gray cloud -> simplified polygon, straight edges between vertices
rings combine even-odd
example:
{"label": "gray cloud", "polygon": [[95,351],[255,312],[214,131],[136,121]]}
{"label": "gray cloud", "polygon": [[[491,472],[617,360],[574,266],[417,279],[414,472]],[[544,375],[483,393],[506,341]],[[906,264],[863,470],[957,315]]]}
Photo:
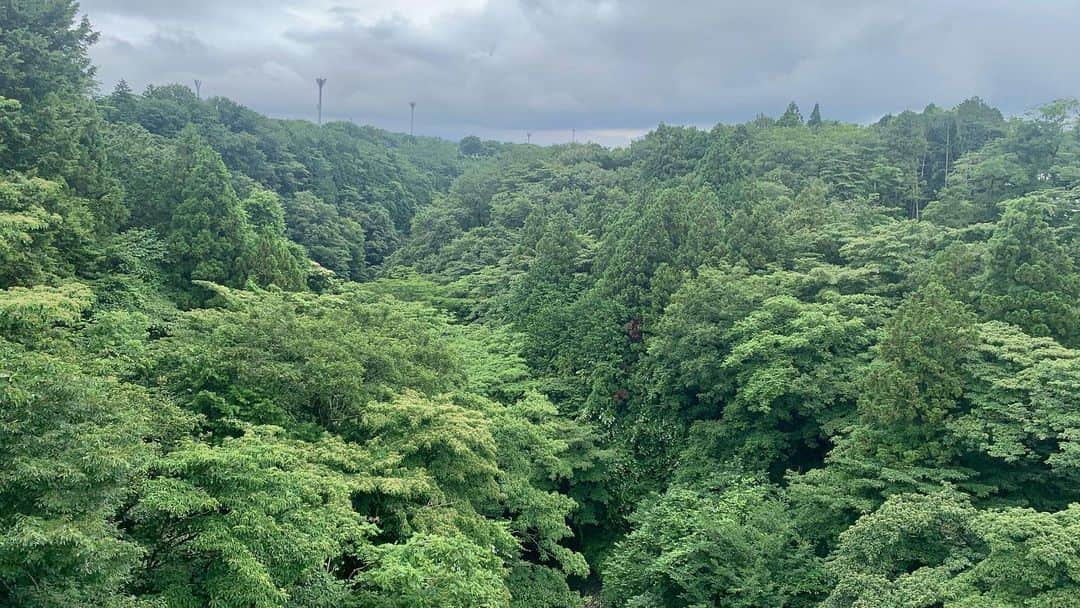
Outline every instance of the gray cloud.
{"label": "gray cloud", "polygon": [[272,116],[312,117],[315,76],[328,77],[326,115],[398,130],[408,129],[408,100],[417,100],[417,132],[453,137],[471,133],[519,140],[527,130],[537,134],[533,141],[566,140],[574,127],[582,137],[617,144],[659,122],[708,126],[716,122],[748,120],[761,111],[777,115],[792,98],[805,108],[819,101],[827,117],[859,121],[932,102],[948,106],[976,94],[1014,114],[1058,97],[1080,95],[1080,0],[901,2],[890,0],[759,0],[754,2],[623,0],[297,0],[287,3],[258,0],[82,0],[83,8],[103,35],[93,52],[105,89],[124,77],[135,87],[201,78],[207,93],[225,95]]}

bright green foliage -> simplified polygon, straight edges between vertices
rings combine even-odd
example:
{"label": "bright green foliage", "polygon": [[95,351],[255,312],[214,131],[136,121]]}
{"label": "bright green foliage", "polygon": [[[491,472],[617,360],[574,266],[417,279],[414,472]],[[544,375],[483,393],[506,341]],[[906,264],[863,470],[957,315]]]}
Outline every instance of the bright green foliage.
{"label": "bright green foliage", "polygon": [[[824,121],[817,107],[806,129],[795,105],[782,117],[703,131],[662,126],[623,152],[575,146],[493,158],[471,172],[416,218],[393,271],[419,287],[408,296],[439,304],[486,329],[506,321],[520,337],[525,361],[561,411],[595,421],[609,456],[599,488],[577,477],[579,495],[603,496],[581,531],[588,556],[600,562],[647,494],[730,470],[789,484],[781,510],[821,558],[832,551],[842,530],[898,492],[936,492],[945,482],[972,496],[979,510],[1001,504],[1060,510],[1073,500],[1073,352],[1057,343],[1071,325],[1064,305],[1076,272],[1066,261],[1077,254],[1075,214],[1066,211],[1073,129],[1067,103],[1011,123],[976,97],[949,111],[936,107],[886,117],[870,128]],[[1037,256],[1046,270],[1025,301],[989,267],[1003,263],[998,234],[1016,229],[1007,201],[1048,186],[1064,188],[1035,195],[1045,227],[1034,222],[1017,251]],[[800,601],[812,603],[831,589],[827,578],[813,577]],[[625,580],[641,577],[645,567],[627,559]],[[1036,328],[1034,320],[1056,318],[1058,330]],[[1021,328],[986,321],[1009,320]]]}
{"label": "bright green foliage", "polygon": [[502,577],[500,560],[492,552],[458,536],[416,535],[401,545],[385,545],[376,549],[370,557],[377,569],[361,574],[359,582],[361,605],[382,608],[505,608],[510,606],[510,594]]}
{"label": "bright green foliage", "polygon": [[520,562],[511,572],[508,579],[508,585],[512,593],[510,608],[582,608],[584,602],[580,594],[569,589],[565,579],[557,570]]}
{"label": "bright green foliage", "polygon": [[1000,488],[1018,504],[1029,504],[1042,509],[1058,509],[1078,500],[1077,483],[1080,478],[1080,434],[1080,352],[1064,348],[1052,340],[1027,336],[1015,327],[996,322],[979,325],[980,342],[976,359],[968,365],[967,412],[949,425],[949,430],[960,443],[993,459],[978,466],[980,477]]}
{"label": "bright green foliage", "polygon": [[[589,569],[580,555],[560,544],[572,534],[566,523],[576,502],[556,491],[576,476],[597,467],[587,431],[561,418],[547,401],[535,395],[508,407],[478,396],[460,395],[450,399],[431,399],[406,387],[432,392],[466,386],[453,350],[435,341],[451,330],[429,309],[377,297],[358,290],[335,295],[250,294],[218,288],[228,309],[189,312],[173,337],[159,343],[159,369],[164,385],[186,405],[207,416],[210,427],[229,434],[245,428],[232,419],[281,425],[314,441],[319,428],[329,429],[364,447],[365,453],[393,455],[393,468],[405,481],[355,490],[352,505],[378,526],[378,539],[404,541],[416,534],[442,534],[451,529],[481,547],[493,547],[508,570],[534,567],[554,574],[538,578],[554,585],[553,590],[571,598],[563,573],[585,575]],[[494,376],[484,382],[494,394],[507,394],[504,372],[494,370]],[[465,334],[454,341],[476,350],[485,348]],[[510,381],[524,373],[510,367]],[[528,554],[539,563],[534,566],[522,561]],[[477,361],[463,367],[471,373]]]}
{"label": "bright green foliage", "polygon": [[127,606],[125,587],[135,574],[146,551],[123,535],[114,516],[130,502],[157,449],[153,439],[169,432],[168,405],[152,398],[145,390],[104,377],[85,374],[75,365],[56,356],[28,352],[0,339],[0,605],[36,607]]}
{"label": "bright green foliage", "polygon": [[950,592],[957,608],[966,608],[982,605],[1025,605],[1039,608],[1069,604],[1080,594],[1080,576],[1077,569],[1080,564],[1080,511],[1075,504],[1053,514],[1026,509],[1013,509],[980,513],[974,517],[970,528],[985,547],[985,556],[969,570],[956,578]]}
{"label": "bright green foliage", "polygon": [[926,607],[946,605],[947,588],[954,577],[979,559],[980,542],[968,525],[976,511],[961,499],[945,493],[934,495],[902,495],[892,498],[872,514],[865,517],[841,535],[840,544],[829,565],[837,580],[836,585],[824,606],[833,607],[869,605]]}
{"label": "bright green foliage", "polygon": [[347,435],[355,430],[361,411],[369,400],[390,398],[405,387],[436,393],[457,386],[461,375],[447,347],[437,342],[438,326],[432,310],[377,298],[358,289],[335,295],[290,294],[277,292],[255,294],[219,289],[220,296],[230,302],[227,308],[196,311],[185,317],[172,337],[154,344],[162,382],[191,408],[207,416],[210,421],[228,424],[229,419],[290,427],[314,424]]}
{"label": "bright green foliage", "polygon": [[896,496],[841,535],[841,544],[829,566],[838,580],[835,588],[823,607],[885,606],[962,608],[1027,606],[1034,607],[1071,606],[1080,590],[1080,575],[1076,572],[1080,559],[1080,515],[1075,505],[1056,513],[1042,513],[1027,509],[977,511],[961,498],[946,492],[928,496],[908,495]]}
{"label": "bright green foliage", "polygon": [[639,607],[696,608],[710,606],[754,607],[761,606],[809,606],[817,578],[821,576],[817,562],[807,544],[801,540],[785,513],[785,503],[774,488],[748,479],[734,479],[728,482],[671,488],[660,498],[633,516],[635,529],[616,545],[613,555],[605,565],[605,596],[616,606]]}
{"label": "bright green foliage", "polygon": [[847,236],[839,249],[839,253],[845,261],[846,278],[858,291],[897,298],[914,287],[916,270],[925,262],[925,256],[919,252],[936,249],[941,236],[936,228],[929,223],[899,222],[884,222],[871,226],[865,233]]}
{"label": "bright green foliage", "polygon": [[84,202],[71,196],[59,184],[39,178],[26,178],[16,175],[10,180],[0,177],[0,286],[30,285],[59,277],[67,277],[73,273],[72,263],[84,260],[86,244],[92,223]]}
{"label": "bright green foliage", "polygon": [[213,606],[244,608],[287,606],[330,606],[349,601],[349,581],[368,539],[378,527],[353,510],[351,498],[355,493],[409,482],[382,479],[378,472],[389,469],[393,462],[379,462],[377,455],[332,437],[309,442],[288,439],[279,427],[248,427],[239,438],[225,438],[219,446],[188,439],[151,464],[149,478],[139,486],[139,501],[128,511],[125,518],[133,537],[145,547],[146,556],[134,589],[151,598],[158,598],[169,606]]}
{"label": "bright green foliage", "polygon": [[75,326],[81,319],[84,312],[89,309],[93,302],[93,293],[87,286],[79,283],[69,283],[58,287],[37,286],[30,288],[15,287],[7,290],[0,290],[0,335],[9,339],[33,341],[45,337],[54,326]]}
{"label": "bright green foliage", "polygon": [[503,473],[500,483],[504,494],[505,508],[511,515],[510,530],[528,552],[536,555],[539,562],[564,570],[568,574],[583,577],[589,573],[589,567],[582,556],[559,544],[574,535],[566,520],[578,506],[573,499],[558,492],[583,472],[588,472],[597,467],[600,456],[592,448],[588,429],[573,422],[559,417],[557,409],[544,397],[536,393],[530,393],[521,400],[494,413],[494,432],[500,469]]}
{"label": "bright green foliage", "polygon": [[466,387],[471,392],[504,401],[511,400],[519,395],[528,385],[531,372],[521,354],[521,336],[513,333],[504,327],[493,327],[477,324],[461,326],[454,326],[452,343],[457,350],[465,369]]}
{"label": "bright green foliage", "polygon": [[777,126],[784,127],[795,127],[803,125],[803,118],[799,108],[794,101],[790,102],[785,111],[777,121]]}
{"label": "bright green foliage", "polygon": [[[407,393],[389,403],[372,403],[366,407],[361,424],[364,434],[402,456],[402,463],[408,467],[423,467],[445,494],[434,501],[430,509],[416,515],[433,521],[442,517],[457,518],[461,504],[476,509],[499,499],[500,490],[497,481],[499,470],[496,458],[496,447],[491,428],[492,421],[482,412],[447,401],[431,401],[416,393]],[[423,520],[417,524],[422,528],[433,524]],[[498,534],[499,530],[493,529],[489,533]]]}
{"label": "bright green foliage", "polygon": [[[942,286],[931,284],[908,297],[887,324],[874,360],[861,376],[857,423],[849,428],[826,459],[826,466],[794,480],[793,497],[806,504],[804,515],[815,534],[834,535],[859,515],[874,510],[887,495],[905,491],[931,491],[944,482],[958,482],[971,476],[961,460],[961,445],[948,433],[949,424],[963,412],[960,400],[965,388],[964,368],[977,344],[973,313],[961,304],[950,299]],[[990,489],[980,486],[975,491],[985,492]]]}
{"label": "bright green foliage", "polygon": [[[433,479],[436,489],[423,506],[404,504],[380,497],[380,520],[387,522],[384,531],[429,533],[454,528],[478,545],[491,548],[509,568],[551,570],[554,575],[542,577],[555,593],[569,595],[564,581],[557,571],[582,577],[589,572],[583,557],[559,543],[572,534],[565,521],[575,507],[575,501],[553,490],[579,472],[595,466],[582,451],[588,442],[574,424],[558,419],[556,410],[544,399],[534,394],[509,408],[479,397],[458,396],[454,401],[433,401],[409,392],[391,403],[368,405],[362,427],[374,446],[384,447],[401,455],[403,467],[421,468]],[[521,561],[532,554],[536,567]],[[500,514],[506,521],[494,520]]]}
{"label": "bright green foliage", "polygon": [[[877,359],[867,377],[860,408],[863,423],[851,429],[830,454],[825,467],[793,479],[792,494],[807,505],[801,513],[815,530],[838,532],[860,515],[874,511],[885,497],[900,492],[932,492],[943,483],[953,484],[989,504],[1029,505],[1044,509],[1061,509],[1080,498],[1076,490],[1076,431],[1080,426],[1075,403],[1080,385],[1076,353],[1046,338],[1031,338],[1015,327],[996,322],[967,326],[970,313],[954,302],[941,299],[915,316],[909,299],[893,322],[881,352],[900,359]],[[923,297],[941,296],[940,287],[931,287]],[[926,333],[936,327],[941,333],[931,341]]]}

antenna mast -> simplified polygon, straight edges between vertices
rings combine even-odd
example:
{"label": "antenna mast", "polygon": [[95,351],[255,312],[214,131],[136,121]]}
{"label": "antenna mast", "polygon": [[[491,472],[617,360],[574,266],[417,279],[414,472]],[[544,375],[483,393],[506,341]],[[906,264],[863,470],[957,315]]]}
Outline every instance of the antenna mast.
{"label": "antenna mast", "polygon": [[318,125],[322,125],[322,112],[323,88],[328,79],[324,78],[317,78],[316,81],[318,88],[318,103],[317,107],[318,117]]}
{"label": "antenna mast", "polygon": [[949,122],[946,123],[946,135],[945,158],[945,185],[947,185],[948,175],[949,177],[951,145],[951,134],[952,124]]}

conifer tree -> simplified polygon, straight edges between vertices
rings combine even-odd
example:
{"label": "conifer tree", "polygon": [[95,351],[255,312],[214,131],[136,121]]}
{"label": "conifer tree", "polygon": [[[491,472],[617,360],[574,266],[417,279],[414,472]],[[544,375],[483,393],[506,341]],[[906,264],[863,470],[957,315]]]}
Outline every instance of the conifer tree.
{"label": "conifer tree", "polygon": [[239,262],[252,233],[239,199],[229,181],[229,174],[219,155],[204,144],[189,128],[185,136],[185,148],[179,161],[187,167],[183,172],[179,201],[172,211],[168,238],[173,278],[185,289],[187,281],[200,280],[233,286],[241,285],[244,279]]}
{"label": "conifer tree", "polygon": [[789,103],[783,115],[777,120],[777,125],[783,127],[793,127],[803,125],[803,118],[797,104],[793,101]]}

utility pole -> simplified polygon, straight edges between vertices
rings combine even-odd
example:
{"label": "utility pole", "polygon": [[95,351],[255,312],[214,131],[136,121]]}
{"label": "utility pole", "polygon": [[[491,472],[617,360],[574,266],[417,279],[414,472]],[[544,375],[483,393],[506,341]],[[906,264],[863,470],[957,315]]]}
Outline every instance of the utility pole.
{"label": "utility pole", "polygon": [[197,99],[201,101],[201,89],[202,81],[198,79],[195,79],[194,82],[196,89]]}
{"label": "utility pole", "polygon": [[322,125],[322,112],[323,88],[328,79],[324,78],[317,78],[316,81],[318,88],[318,103],[317,107],[318,117],[318,125]]}
{"label": "utility pole", "polygon": [[947,122],[946,125],[946,138],[945,161],[945,183],[942,185],[947,185],[947,180],[949,175],[951,146],[951,131],[952,125]]}
{"label": "utility pole", "polygon": [[415,111],[416,101],[409,101],[410,109],[410,137],[414,137],[414,125]]}

